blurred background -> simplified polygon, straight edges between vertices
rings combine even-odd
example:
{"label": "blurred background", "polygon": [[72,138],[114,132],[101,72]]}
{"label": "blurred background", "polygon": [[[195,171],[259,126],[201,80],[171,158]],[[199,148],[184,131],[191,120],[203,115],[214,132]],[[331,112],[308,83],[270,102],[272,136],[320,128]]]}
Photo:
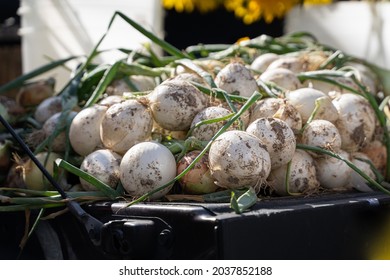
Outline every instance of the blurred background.
{"label": "blurred background", "polygon": [[[276,37],[295,31],[307,31],[316,36],[319,41],[375,63],[383,67],[390,68],[390,28],[390,23],[386,16],[390,11],[390,1],[342,1],[320,0],[147,0],[140,1],[114,0],[107,1],[100,0],[2,0],[0,12],[0,85],[5,83],[50,61],[75,55],[88,54],[104,33],[115,11],[120,11],[157,35],[180,49],[184,49],[188,46],[198,44],[213,44],[220,43],[231,44],[244,37],[252,38],[264,34]],[[120,47],[130,49],[138,48],[147,41],[145,37],[118,17],[114,23],[102,45],[101,49],[115,49]],[[99,57],[102,63],[118,59],[122,54],[114,50]],[[68,79],[70,70],[63,68],[46,75],[53,75],[59,81]],[[69,65],[70,69],[76,65]]]}

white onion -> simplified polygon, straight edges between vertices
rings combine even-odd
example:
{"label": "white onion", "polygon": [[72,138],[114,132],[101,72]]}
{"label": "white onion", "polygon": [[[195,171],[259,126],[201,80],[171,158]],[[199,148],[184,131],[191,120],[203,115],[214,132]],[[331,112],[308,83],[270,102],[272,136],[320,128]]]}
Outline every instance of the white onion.
{"label": "white onion", "polygon": [[98,104],[109,107],[117,103],[124,101],[124,100],[123,96],[115,95],[108,95],[110,96],[106,96],[101,99]]}
{"label": "white onion", "polygon": [[[375,174],[371,167],[371,166],[368,162],[370,161],[369,157],[365,154],[360,152],[357,152],[352,154],[352,158],[351,162],[359,169],[368,176],[372,179],[375,180],[376,178]],[[373,192],[374,190],[370,187],[367,185],[367,181],[360,175],[356,172],[357,171],[352,170],[349,180],[349,186],[361,192]]]}
{"label": "white onion", "polygon": [[282,68],[277,68],[273,69],[269,69],[262,73],[258,79],[262,80],[264,82],[271,82],[284,89],[285,90],[295,90],[301,87],[301,83],[297,77],[295,73],[288,69]]}
{"label": "white onion", "polygon": [[49,97],[41,102],[37,107],[34,113],[34,119],[39,122],[43,123],[53,115],[56,113],[61,112],[62,108],[62,98],[59,96],[51,96],[53,97]]}
{"label": "white onion", "polygon": [[212,144],[209,151],[209,161],[211,174],[216,181],[216,184],[225,188],[235,189],[247,186],[258,186],[265,181],[268,176],[271,169],[271,161],[270,156],[260,139],[244,131],[233,130],[222,133]]}
{"label": "white onion", "polygon": [[[88,173],[106,184],[111,187],[115,189],[119,181],[119,167],[121,159],[120,155],[107,149],[99,149],[91,153],[84,158],[81,164],[80,169]],[[94,191],[98,189],[95,186],[80,178],[80,182],[83,189],[89,191]]]}
{"label": "white onion", "polygon": [[[161,144],[153,142],[141,142],[130,148],[123,157],[120,166],[120,179],[124,188],[131,196],[138,197],[143,195],[171,181],[176,175],[176,162],[174,157],[167,147]],[[149,198],[153,200],[161,198],[168,193],[172,186],[172,185],[154,194]]]}
{"label": "white onion", "polygon": [[275,118],[260,118],[250,124],[245,131],[259,138],[266,148],[270,156],[271,162],[271,169],[274,169],[288,163],[292,158],[295,152],[296,144],[296,139],[294,133],[290,127],[283,121],[279,119]]}
{"label": "white onion", "polygon": [[[317,158],[315,159],[317,171],[318,179],[322,187],[336,191],[340,191],[349,189],[348,183],[352,170],[345,162],[334,157],[327,156],[325,157]],[[345,159],[350,160],[350,154],[342,150],[338,151],[338,155]]]}
{"label": "white onion", "polygon": [[351,93],[344,93],[334,100],[333,103],[338,110],[339,118],[335,123],[340,133],[342,141],[342,149],[343,149],[349,152],[354,152],[360,150],[365,145],[371,141],[376,127],[376,117],[373,109],[367,99],[359,95]]}
{"label": "white onion", "polygon": [[298,132],[302,127],[302,119],[300,114],[294,106],[290,104],[288,100],[280,98],[265,98],[256,102],[254,106],[250,109],[250,115],[249,124],[260,118],[266,118],[271,117],[280,119],[287,123],[287,124],[294,132]]}
{"label": "white onion", "polygon": [[272,170],[267,180],[269,185],[274,192],[278,195],[303,194],[311,194],[315,193],[319,191],[320,184],[317,178],[317,172],[313,158],[306,151],[296,149],[291,161],[290,167],[290,171],[288,180],[289,184],[287,187],[285,183],[288,169],[288,165],[286,164],[276,169]]}
{"label": "white onion", "polygon": [[337,110],[332,103],[332,101],[329,96],[322,92],[318,90],[311,88],[302,88],[286,92],[286,97],[289,102],[298,110],[302,118],[302,122],[305,124],[313,112],[315,108],[317,99],[320,103],[320,106],[316,114],[315,119],[323,119],[327,120],[331,122],[335,122],[338,118],[338,114]]}
{"label": "white onion", "polygon": [[257,83],[249,69],[246,68],[244,64],[237,62],[232,62],[225,66],[217,75],[215,79],[215,82],[218,87],[228,92],[226,93],[239,95],[245,97],[250,97],[256,91],[258,91],[258,87]]}
{"label": "white onion", "polygon": [[265,118],[272,117],[279,109],[284,103],[284,100],[280,98],[265,98],[257,101],[256,101],[255,105],[251,107],[250,112],[250,118],[249,123],[250,123],[260,118]]}
{"label": "white onion", "polygon": [[[302,134],[301,139],[301,143],[311,146],[317,147],[337,153],[341,148],[341,137],[339,132],[336,126],[332,123],[326,120],[312,120],[306,127]],[[312,155],[316,157],[321,156],[321,154],[315,153],[313,151]]]}
{"label": "white onion", "polygon": [[136,100],[127,100],[117,104],[115,104],[108,108],[102,120],[100,133],[102,141],[105,147],[118,153],[123,154],[130,148],[137,143],[147,140],[151,138],[151,132],[153,124],[153,118],[148,108]]}
{"label": "white onion", "polygon": [[67,123],[71,122],[73,118],[77,115],[77,112],[72,111],[67,115],[62,116],[62,112],[58,112],[53,115],[48,119],[47,119],[43,125],[42,130],[44,132],[45,138],[47,138],[55,134],[56,129],[61,129],[59,128],[65,129],[57,135],[53,140],[50,145],[51,145],[51,150],[55,152],[64,152],[66,149],[66,140],[68,136],[65,130]]}
{"label": "white onion", "polygon": [[[213,107],[208,107],[198,113],[194,118],[191,125],[191,128],[195,126],[199,122],[212,119],[223,117],[230,114],[232,112],[222,107],[211,106]],[[193,136],[200,140],[205,141],[211,140],[211,139],[216,133],[227,121],[219,121],[221,122],[216,122],[208,124],[204,124],[195,128],[192,132],[192,136]],[[232,125],[229,129],[233,129]]]}
{"label": "white onion", "polygon": [[170,80],[159,85],[149,94],[148,98],[150,103],[149,105],[155,121],[163,128],[168,130],[177,131],[188,130],[195,115],[202,110],[207,107],[208,101],[207,97],[189,82],[177,80]]}
{"label": "white onion", "polygon": [[284,102],[275,113],[272,117],[282,120],[297,134],[301,129],[302,127],[302,118],[298,110],[286,100],[284,100]]}
{"label": "white onion", "polygon": [[266,71],[267,67],[274,61],[279,58],[279,55],[274,53],[264,53],[255,58],[253,62],[251,64],[251,69],[259,72],[263,72]]}
{"label": "white onion", "polygon": [[69,137],[70,143],[75,152],[80,155],[85,156],[89,154],[96,149],[103,148],[103,144],[100,137],[100,127],[107,108],[108,107],[96,104],[90,107],[86,108],[77,113],[77,115],[73,119],[69,131]]}

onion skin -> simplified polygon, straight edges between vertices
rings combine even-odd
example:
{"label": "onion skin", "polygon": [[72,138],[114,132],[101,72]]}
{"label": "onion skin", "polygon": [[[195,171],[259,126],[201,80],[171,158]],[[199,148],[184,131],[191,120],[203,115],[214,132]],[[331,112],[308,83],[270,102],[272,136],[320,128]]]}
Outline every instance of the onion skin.
{"label": "onion skin", "polygon": [[216,185],[230,189],[237,189],[246,186],[258,186],[265,181],[269,174],[271,169],[271,161],[270,156],[266,149],[264,144],[256,137],[244,131],[233,130],[222,133],[211,145],[209,152],[209,161],[211,174],[216,181]]}
{"label": "onion skin", "polygon": [[[210,173],[208,161],[208,156],[206,153],[195,165],[194,167],[187,172],[184,176],[179,179],[179,183],[184,193],[191,194],[204,194],[211,193],[217,190],[218,186],[214,182],[214,180]],[[200,153],[200,151],[191,151],[184,156],[177,164],[177,174],[182,173],[193,161]]]}
{"label": "onion skin", "polygon": [[[139,197],[171,181],[176,175],[176,162],[174,156],[164,145],[154,142],[141,142],[130,148],[124,155],[120,164],[120,179],[124,188],[128,194],[134,197]],[[169,192],[173,185],[171,185],[152,195],[148,199],[155,200],[160,199]]]}

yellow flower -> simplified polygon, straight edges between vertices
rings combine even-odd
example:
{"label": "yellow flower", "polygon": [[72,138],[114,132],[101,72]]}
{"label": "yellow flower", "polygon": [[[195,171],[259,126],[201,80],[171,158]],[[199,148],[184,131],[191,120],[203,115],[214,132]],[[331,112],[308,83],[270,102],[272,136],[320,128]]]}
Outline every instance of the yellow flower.
{"label": "yellow flower", "polygon": [[250,24],[262,18],[264,19],[266,23],[270,23],[276,18],[281,18],[295,5],[299,3],[299,0],[235,0],[226,0],[225,5],[226,9],[234,12],[237,17],[241,17],[246,24]]}
{"label": "yellow flower", "polygon": [[205,13],[214,10],[220,6],[224,6],[226,10],[233,12],[238,17],[242,19],[245,24],[250,24],[260,19],[264,19],[265,23],[271,23],[276,18],[281,18],[285,16],[288,11],[296,5],[300,4],[309,5],[328,4],[332,2],[332,0],[162,0],[164,9],[174,9],[178,12],[191,12],[195,10]]}
{"label": "yellow flower", "polygon": [[220,4],[221,0],[212,0],[214,1],[206,0],[162,0],[163,6],[164,8],[169,10],[171,9],[175,9],[178,13],[185,12],[193,12],[195,9],[203,13],[205,13],[213,10],[217,8]]}

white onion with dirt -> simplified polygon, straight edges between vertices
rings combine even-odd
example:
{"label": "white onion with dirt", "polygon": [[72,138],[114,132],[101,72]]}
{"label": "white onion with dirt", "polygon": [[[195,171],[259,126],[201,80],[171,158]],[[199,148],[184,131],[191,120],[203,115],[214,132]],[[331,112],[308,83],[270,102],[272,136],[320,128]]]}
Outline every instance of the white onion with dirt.
{"label": "white onion with dirt", "polygon": [[293,130],[283,121],[279,119],[275,118],[260,118],[250,124],[245,131],[259,138],[266,148],[270,156],[271,162],[271,170],[279,167],[283,165],[288,163],[292,158],[295,152],[296,144],[296,139]]}
{"label": "white onion with dirt", "polygon": [[216,185],[230,189],[237,189],[243,187],[247,187],[251,186],[256,187],[264,183],[270,172],[271,168],[271,158],[264,144],[256,137],[244,131],[234,130],[227,131],[218,136],[215,141],[211,144],[209,152],[209,161],[211,174],[216,181]]}
{"label": "white onion with dirt", "polygon": [[[314,160],[309,153],[303,150],[296,149],[291,161],[291,162],[271,171],[267,181],[272,191],[281,196],[291,195],[314,194],[319,192],[320,184],[317,178],[317,172]],[[289,185],[285,185],[287,181]]]}
{"label": "white onion with dirt", "polygon": [[98,149],[103,148],[103,144],[100,137],[100,129],[103,118],[106,112],[108,107],[96,104],[92,106],[84,109],[77,113],[77,114],[73,119],[70,126],[69,131],[69,137],[70,143],[73,149],[76,153],[80,155],[85,156]]}
{"label": "white onion with dirt", "polygon": [[[196,126],[199,122],[224,117],[232,113],[224,107],[211,106],[206,108],[198,113],[194,118],[191,124],[191,128],[193,128],[191,135],[199,140],[204,141],[212,140],[211,139],[216,133],[226,122],[226,120]],[[233,129],[233,125],[231,127],[227,129]]]}
{"label": "white onion with dirt", "polygon": [[115,104],[108,108],[102,120],[100,133],[102,141],[105,147],[114,151],[120,154],[124,154],[131,147],[136,144],[150,139],[153,123],[153,119],[149,108],[136,100],[125,100],[127,101]]}
{"label": "white onion with dirt", "polygon": [[208,103],[208,97],[191,84],[189,82],[177,80],[170,80],[159,85],[148,95],[149,107],[154,119],[162,128],[173,131],[179,131],[188,130],[190,127],[193,119],[197,113],[207,107]]}
{"label": "white onion with dirt", "polygon": [[349,152],[354,152],[358,151],[372,140],[376,126],[376,116],[374,111],[367,99],[359,95],[351,93],[344,93],[332,101],[338,112],[339,118],[335,123],[340,133],[342,141],[342,148]]}
{"label": "white onion with dirt", "polygon": [[245,65],[239,62],[232,62],[225,66],[217,75],[215,79],[215,83],[219,88],[224,90],[230,94],[234,94],[245,97],[250,97],[256,91],[258,91],[258,85],[251,72]]}
{"label": "white onion with dirt", "polygon": [[284,100],[281,98],[274,98],[270,97],[268,98],[264,98],[257,101],[256,102],[250,109],[250,115],[249,124],[257,119],[262,118],[274,117],[273,116],[279,109],[284,103]]}
{"label": "white onion with dirt", "polygon": [[[134,197],[140,197],[168,183],[174,179],[176,175],[176,162],[174,157],[168,148],[161,144],[156,142],[142,142],[133,146],[125,153],[120,164],[120,180],[124,188],[128,194]],[[170,185],[165,188],[155,193],[149,197],[152,200],[160,199],[168,193],[172,187],[172,185]]]}
{"label": "white onion with dirt", "polygon": [[291,129],[296,133],[302,128],[302,117],[298,111],[288,100],[280,98],[265,98],[256,102],[254,106],[250,110],[250,116],[249,123],[251,123],[257,119],[261,118],[265,118],[272,117],[280,119],[286,122]]}
{"label": "white onion with dirt", "polygon": [[[115,189],[119,181],[119,168],[120,162],[122,157],[118,154],[107,149],[99,149],[94,151],[85,157],[80,165],[80,169],[86,172],[92,176],[98,179],[112,188]],[[97,189],[94,185],[80,178],[80,182],[83,189],[87,191],[96,191]]]}
{"label": "white onion with dirt", "polygon": [[[339,132],[336,126],[332,123],[326,120],[314,120],[307,124],[304,130],[301,135],[300,142],[307,145],[312,146],[331,151],[336,153],[340,151],[341,147],[341,137]],[[312,156],[317,157],[324,156],[320,153],[311,152]]]}

